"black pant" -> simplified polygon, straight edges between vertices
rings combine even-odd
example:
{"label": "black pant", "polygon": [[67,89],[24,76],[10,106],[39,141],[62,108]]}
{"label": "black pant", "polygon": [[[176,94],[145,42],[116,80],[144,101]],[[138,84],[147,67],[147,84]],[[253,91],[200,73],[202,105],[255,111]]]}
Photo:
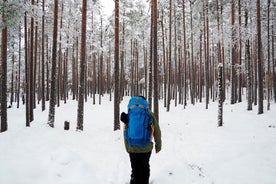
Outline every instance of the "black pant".
{"label": "black pant", "polygon": [[149,182],[150,170],[149,159],[150,161],[151,152],[147,153],[130,153],[130,159],[132,171],[131,176],[130,184],[148,184]]}

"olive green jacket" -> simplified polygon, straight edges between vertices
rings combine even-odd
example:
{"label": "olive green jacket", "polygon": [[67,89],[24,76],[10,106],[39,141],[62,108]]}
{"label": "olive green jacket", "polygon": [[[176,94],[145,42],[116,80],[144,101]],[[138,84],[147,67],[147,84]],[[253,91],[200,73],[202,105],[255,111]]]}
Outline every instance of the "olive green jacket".
{"label": "olive green jacket", "polygon": [[[148,144],[145,146],[131,146],[128,144],[125,134],[126,136],[126,126],[125,124],[124,131],[124,140],[126,151],[129,153],[144,153],[151,152],[153,148],[154,143],[152,141]],[[160,127],[158,122],[157,122],[155,117],[153,113],[151,112],[150,116],[152,117],[153,121],[153,129],[154,127],[153,136],[155,144],[155,148],[156,152],[158,152],[160,151],[162,146],[161,133]]]}

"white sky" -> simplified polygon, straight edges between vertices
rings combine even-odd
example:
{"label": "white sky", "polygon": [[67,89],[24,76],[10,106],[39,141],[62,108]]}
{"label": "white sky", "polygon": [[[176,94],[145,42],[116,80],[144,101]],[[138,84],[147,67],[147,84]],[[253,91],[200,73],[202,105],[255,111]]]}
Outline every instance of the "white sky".
{"label": "white sky", "polygon": [[101,0],[101,2],[103,6],[103,10],[106,15],[109,16],[113,13],[112,12],[114,9],[115,3],[114,5],[114,0]]}

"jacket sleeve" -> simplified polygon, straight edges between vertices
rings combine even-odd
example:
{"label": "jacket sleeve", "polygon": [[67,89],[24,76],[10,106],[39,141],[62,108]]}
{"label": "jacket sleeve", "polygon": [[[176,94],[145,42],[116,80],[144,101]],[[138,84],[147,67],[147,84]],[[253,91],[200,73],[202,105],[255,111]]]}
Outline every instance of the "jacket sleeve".
{"label": "jacket sleeve", "polygon": [[152,119],[153,117],[154,132],[153,136],[154,136],[155,145],[155,149],[158,153],[161,150],[162,146],[161,132],[159,124],[156,120],[156,119],[153,113],[151,113]]}

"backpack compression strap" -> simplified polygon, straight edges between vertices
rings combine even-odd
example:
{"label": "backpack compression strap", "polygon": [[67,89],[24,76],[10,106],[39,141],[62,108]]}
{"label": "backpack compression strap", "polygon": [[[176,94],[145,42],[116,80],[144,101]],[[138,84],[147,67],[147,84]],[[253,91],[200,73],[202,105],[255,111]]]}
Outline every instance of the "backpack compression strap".
{"label": "backpack compression strap", "polygon": [[130,110],[131,110],[138,107],[144,109],[146,109],[146,107],[140,104],[134,104],[130,106],[129,109]]}

